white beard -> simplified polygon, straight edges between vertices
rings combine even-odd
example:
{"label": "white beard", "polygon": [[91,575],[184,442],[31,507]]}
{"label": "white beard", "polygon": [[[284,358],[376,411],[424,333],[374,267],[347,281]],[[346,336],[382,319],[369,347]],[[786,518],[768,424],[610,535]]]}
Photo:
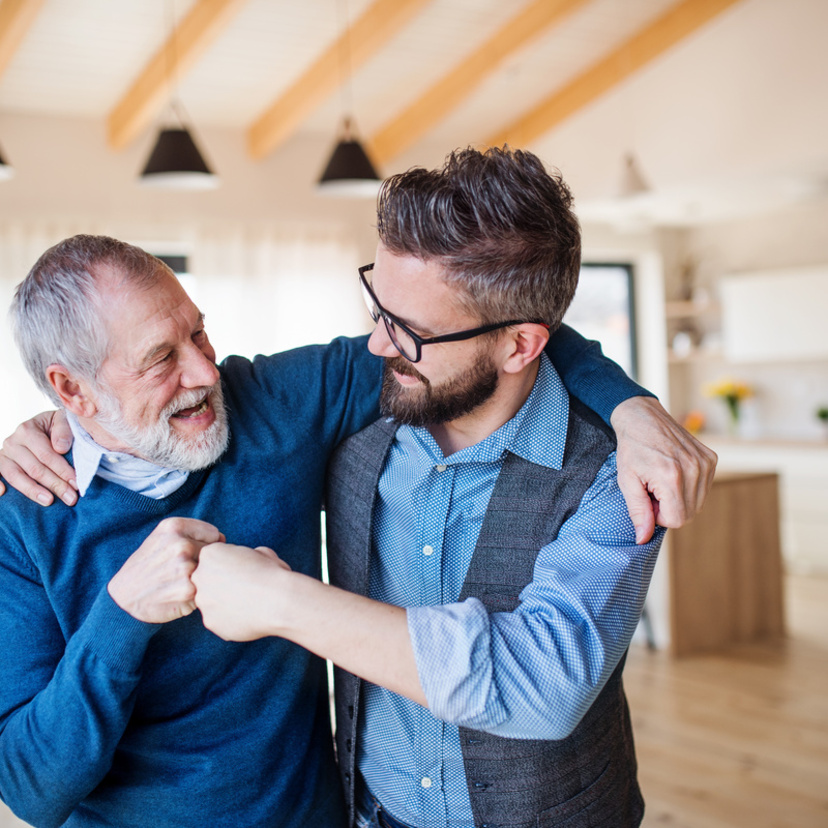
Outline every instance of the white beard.
{"label": "white beard", "polygon": [[[184,392],[164,409],[156,423],[148,427],[136,427],[124,420],[121,403],[107,388],[98,387],[98,411],[95,421],[120,442],[128,446],[141,457],[158,466],[187,471],[196,471],[214,464],[226,450],[229,440],[229,432],[221,382],[210,388],[200,388]],[[170,423],[170,417],[180,411],[198,405],[208,394],[215,414],[215,421],[203,432],[187,437],[177,434]]]}

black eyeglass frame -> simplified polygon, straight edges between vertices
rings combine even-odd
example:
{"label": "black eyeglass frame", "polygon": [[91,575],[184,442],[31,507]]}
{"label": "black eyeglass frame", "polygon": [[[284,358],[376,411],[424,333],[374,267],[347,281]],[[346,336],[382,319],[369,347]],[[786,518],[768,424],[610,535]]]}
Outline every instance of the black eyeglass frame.
{"label": "black eyeglass frame", "polygon": [[[512,320],[490,324],[458,332],[430,337],[422,337],[413,331],[397,317],[383,308],[375,294],[365,275],[375,267],[373,262],[358,269],[360,282],[363,289],[369,313],[374,322],[378,323],[381,316],[390,340],[401,355],[413,364],[420,361],[422,357],[422,346],[428,344],[435,344],[467,340],[500,329],[514,325],[531,323],[540,325],[549,328],[547,323],[530,320]],[[405,353],[400,346],[394,333],[394,325],[400,328],[413,340],[415,347],[415,354],[414,358]],[[367,301],[369,297],[378,313],[375,312]]]}

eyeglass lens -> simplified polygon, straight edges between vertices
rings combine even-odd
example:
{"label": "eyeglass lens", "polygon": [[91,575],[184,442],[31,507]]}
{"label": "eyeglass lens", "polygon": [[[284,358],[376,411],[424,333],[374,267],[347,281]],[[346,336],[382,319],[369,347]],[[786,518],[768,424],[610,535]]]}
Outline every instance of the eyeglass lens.
{"label": "eyeglass lens", "polygon": [[377,324],[381,318],[392,343],[402,356],[410,361],[415,362],[419,360],[419,354],[417,344],[413,338],[395,322],[396,321],[380,308],[368,287],[370,283],[370,272],[366,272],[362,274],[365,282],[361,281],[363,296],[372,319]]}

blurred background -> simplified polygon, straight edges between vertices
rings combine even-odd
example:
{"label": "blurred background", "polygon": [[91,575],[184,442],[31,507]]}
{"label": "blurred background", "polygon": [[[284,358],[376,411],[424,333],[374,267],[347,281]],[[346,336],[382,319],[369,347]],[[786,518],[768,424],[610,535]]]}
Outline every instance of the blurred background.
{"label": "blurred background", "polygon": [[[356,268],[375,257],[374,198],[380,178],[416,165],[435,167],[456,147],[508,144],[533,151],[571,186],[584,233],[583,280],[568,320],[612,354],[720,455],[720,474],[704,516],[669,537],[648,601],[648,618],[626,668],[648,811],[646,826],[828,826],[828,707],[823,690],[828,673],[828,340],[828,71],[823,51],[828,22],[825,0],[275,0],[0,0],[0,305],[7,308],[16,286],[46,247],[73,233],[105,233],[133,242],[168,260],[203,311],[217,353],[253,355],[371,329],[356,284]],[[0,435],[47,404],[24,372],[5,322],[0,330]],[[198,159],[165,156],[171,131],[194,140]],[[363,165],[350,170],[348,152]]]}

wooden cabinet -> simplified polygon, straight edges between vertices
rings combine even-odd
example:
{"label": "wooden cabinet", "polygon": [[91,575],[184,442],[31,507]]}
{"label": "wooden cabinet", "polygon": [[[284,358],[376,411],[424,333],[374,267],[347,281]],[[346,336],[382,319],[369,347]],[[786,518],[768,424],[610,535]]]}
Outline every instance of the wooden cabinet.
{"label": "wooden cabinet", "polygon": [[779,513],[778,478],[776,473],[726,473],[717,475],[702,513],[687,525],[670,533],[670,609],[671,647],[674,655],[680,656],[725,649],[731,646],[759,640],[778,638],[784,634],[783,592]]}

